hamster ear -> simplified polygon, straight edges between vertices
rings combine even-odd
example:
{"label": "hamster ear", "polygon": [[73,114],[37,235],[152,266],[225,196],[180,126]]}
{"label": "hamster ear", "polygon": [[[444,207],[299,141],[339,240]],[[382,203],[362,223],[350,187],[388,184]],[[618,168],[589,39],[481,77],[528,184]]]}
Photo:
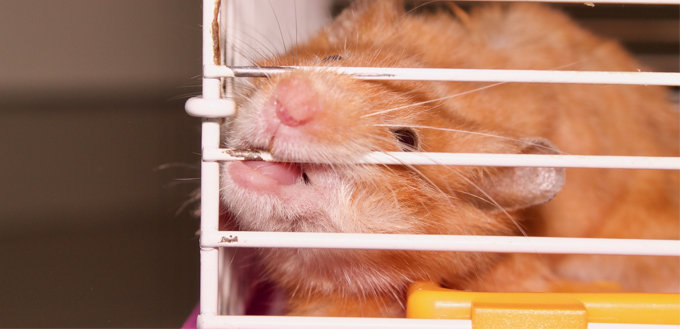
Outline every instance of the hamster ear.
{"label": "hamster ear", "polygon": [[331,25],[325,31],[329,40],[333,43],[338,43],[342,44],[353,41],[372,40],[384,33],[388,29],[390,25],[397,21],[404,13],[404,5],[403,0],[355,0],[348,8],[344,9]]}
{"label": "hamster ear", "polygon": [[[471,193],[480,197],[482,201],[475,201],[480,208],[492,211],[500,211],[499,206],[506,211],[513,211],[541,204],[550,201],[563,186],[565,178],[565,169],[548,167],[501,167],[491,174],[484,177],[479,187],[489,196],[484,195],[478,191]],[[520,154],[559,154],[559,150],[548,140],[541,138],[523,139]],[[488,197],[492,198],[498,205],[488,201]]]}

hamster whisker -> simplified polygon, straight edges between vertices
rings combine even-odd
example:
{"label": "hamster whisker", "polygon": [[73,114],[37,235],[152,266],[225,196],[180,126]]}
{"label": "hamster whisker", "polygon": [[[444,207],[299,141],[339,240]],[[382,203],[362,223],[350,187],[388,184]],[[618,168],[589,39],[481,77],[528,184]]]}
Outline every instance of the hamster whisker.
{"label": "hamster whisker", "polygon": [[[249,40],[247,40],[240,38],[235,35],[228,35],[227,37],[234,40],[234,51],[241,55],[249,61],[254,63],[256,61],[256,57],[252,56],[249,52],[254,52],[261,58],[265,58],[269,56],[275,56],[276,52],[272,50],[273,44],[264,34],[260,33],[260,37],[255,37],[250,33],[250,30],[246,30],[245,29],[237,31]],[[263,39],[268,40],[271,46],[266,45],[259,39]],[[268,55],[263,54],[262,50],[267,50]],[[250,50],[247,52],[241,48],[246,47]],[[259,47],[252,45],[253,42],[259,44]]]}
{"label": "hamster whisker", "polygon": [[[496,207],[510,220],[523,236],[528,237],[528,235],[519,222],[512,217],[506,210],[485,191],[471,180],[458,172],[452,169],[451,171],[470,184],[477,190],[481,192],[487,199],[491,203]],[[430,159],[434,162],[436,160]],[[450,166],[446,168],[451,168]]]}
{"label": "hamster whisker", "polygon": [[[485,191],[481,187],[475,183],[470,179],[451,166],[447,166],[440,163],[439,164],[437,160],[430,157],[426,154],[422,155],[429,160],[436,163],[441,166],[447,168],[451,172],[455,174],[473,187],[480,192],[485,196],[487,201],[499,209],[517,228],[524,236],[528,236],[528,235],[517,220],[516,220],[496,201]],[[405,165],[407,166],[423,177],[427,177],[411,165]],[[437,189],[443,194],[445,193],[434,184],[431,180],[427,179],[428,182]],[[452,209],[456,209],[455,208],[448,197],[447,200],[451,205]],[[461,190],[456,192],[462,192]]]}
{"label": "hamster whisker", "polygon": [[192,185],[198,185],[195,183],[200,183],[200,178],[176,178],[171,181],[163,185],[164,188],[171,188],[180,185],[185,185],[188,183]]}
{"label": "hamster whisker", "polygon": [[200,171],[200,166],[198,165],[179,162],[171,162],[173,163],[168,163],[164,164],[152,169],[153,171],[157,171],[164,170],[172,168],[179,168],[190,169],[194,171]]}
{"label": "hamster whisker", "polygon": [[[167,99],[169,101],[186,100],[193,97],[202,95],[202,92],[198,91],[198,92],[185,93],[183,94],[177,95]],[[189,88],[195,88],[199,86],[197,86],[186,86]]]}
{"label": "hamster whisker", "polygon": [[[391,194],[392,194],[394,205],[395,207],[399,207],[400,205],[399,199],[397,195],[396,191],[393,186],[391,181],[390,180],[386,180],[389,189]],[[393,174],[395,174],[394,170],[392,170],[389,166],[385,165],[383,165],[384,168],[389,171]],[[380,189],[379,188],[373,179],[371,181],[376,189]],[[422,202],[420,203],[424,206]]]}
{"label": "hamster whisker", "polygon": [[422,7],[426,6],[430,4],[438,2],[446,1],[448,0],[433,0],[431,1],[426,1],[418,5],[414,6],[414,8],[413,8],[408,11],[404,12],[404,14],[398,19],[404,19],[406,15],[410,14],[410,13],[415,11]]}
{"label": "hamster whisker", "polygon": [[[295,28],[294,26],[295,30],[294,31],[295,33],[294,38],[295,36],[295,41],[294,45],[297,46],[298,44],[298,28],[297,9],[297,2],[294,0],[293,3],[294,18]],[[298,47],[295,47],[295,58],[298,58]]]}
{"label": "hamster whisker", "polygon": [[[179,207],[175,213],[175,216],[179,216],[185,209],[191,205],[200,202],[201,197],[200,196],[200,189],[197,189],[189,195],[189,199],[185,200]],[[195,216],[195,210],[191,210],[188,212]]]}
{"label": "hamster whisker", "polygon": [[281,25],[278,19],[278,14],[277,16],[276,11],[273,6],[271,2],[271,0],[268,0],[268,2],[273,14],[278,27],[279,32],[284,49],[284,53],[288,53],[287,47],[286,44]]}
{"label": "hamster whisker", "polygon": [[394,111],[426,104],[451,99],[457,97],[466,95],[475,92],[490,88],[500,85],[508,83],[509,82],[500,82],[488,85],[478,88],[462,92],[455,94],[417,103],[410,104],[394,108],[384,110],[363,115],[362,118],[388,113]]}
{"label": "hamster whisker", "polygon": [[[451,209],[458,209],[452,201],[450,196],[442,190],[429,178],[423,173],[414,166],[410,164],[405,163],[395,157],[392,157],[401,163],[405,167],[409,169],[413,172],[417,174],[417,176],[423,180],[427,183],[434,189],[444,196],[445,201]],[[443,234],[438,224],[436,227],[440,234]],[[426,210],[428,207],[423,204]],[[421,205],[423,201],[420,201]]]}
{"label": "hamster whisker", "polygon": [[[254,61],[256,57],[254,56],[253,56],[245,51],[237,49],[235,49],[234,52],[240,55],[245,58],[248,62],[252,62]],[[259,51],[255,48],[253,47],[252,51],[254,51],[260,58],[264,58],[266,55]]]}
{"label": "hamster whisker", "polygon": [[[442,200],[446,200],[447,207],[453,207],[453,204],[451,198],[456,192],[464,192],[457,190],[452,190],[448,187],[448,193],[446,193],[442,190],[423,173],[414,166],[403,162],[399,159],[395,157],[392,157],[396,160],[401,163],[401,165],[409,169],[413,172],[417,174],[419,178],[426,180],[429,185],[430,185],[443,196]],[[421,216],[419,219],[420,221],[427,222],[438,228],[437,222],[427,219]],[[423,209],[427,210],[429,215],[429,208],[424,202],[422,198],[418,198],[418,201],[423,205]],[[390,165],[382,165],[383,167],[396,174],[396,172],[392,169]],[[414,193],[419,191],[420,189],[416,187],[412,187]],[[389,142],[393,142],[391,139],[383,138]],[[447,167],[451,170],[455,170],[453,167]]]}
{"label": "hamster whisker", "polygon": [[556,148],[547,146],[537,143],[532,143],[525,140],[494,134],[488,133],[478,132],[466,130],[462,130],[453,128],[446,128],[440,127],[419,125],[405,124],[372,124],[372,126],[388,127],[392,127],[396,128],[405,127],[420,129],[428,129],[461,133],[465,134],[476,135],[507,140],[524,143],[533,146],[537,148],[548,150],[554,152],[558,154],[567,154]]}
{"label": "hamster whisker", "polygon": [[[388,180],[389,185],[394,198],[395,206],[400,207],[400,204],[399,199],[396,192],[392,187],[392,183]],[[418,202],[422,205],[422,209],[426,210],[428,215],[430,214],[429,208],[425,203],[423,198],[418,198]],[[390,166],[388,165],[382,165],[385,169],[389,171],[395,175],[397,175],[396,171]],[[415,193],[419,192],[419,188],[412,186],[408,186],[406,187],[410,189]],[[432,224],[436,223],[435,222],[425,218],[428,216],[420,216],[420,220],[424,221],[428,221]]]}

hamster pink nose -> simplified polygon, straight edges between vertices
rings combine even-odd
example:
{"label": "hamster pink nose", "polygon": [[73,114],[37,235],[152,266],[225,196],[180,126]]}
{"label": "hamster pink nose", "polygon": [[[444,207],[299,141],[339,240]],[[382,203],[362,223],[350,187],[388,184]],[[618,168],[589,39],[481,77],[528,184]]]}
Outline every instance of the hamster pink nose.
{"label": "hamster pink nose", "polygon": [[312,119],[315,113],[319,111],[319,96],[313,90],[309,81],[305,79],[293,78],[289,78],[279,83],[274,93],[274,104],[276,114],[282,124],[292,127],[302,125]]}

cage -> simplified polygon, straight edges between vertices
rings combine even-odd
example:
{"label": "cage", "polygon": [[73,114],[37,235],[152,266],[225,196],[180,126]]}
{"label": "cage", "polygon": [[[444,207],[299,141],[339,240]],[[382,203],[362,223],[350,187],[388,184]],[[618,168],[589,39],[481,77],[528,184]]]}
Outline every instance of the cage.
{"label": "cage", "polygon": [[[312,33],[330,19],[327,8],[338,2],[322,1],[295,1],[291,3],[268,1],[204,0],[203,95],[189,100],[186,105],[188,114],[204,118],[202,126],[201,249],[201,296],[198,326],[202,328],[336,327],[491,328],[498,319],[519,319],[506,325],[523,327],[610,328],[680,327],[680,294],[609,295],[603,294],[573,296],[555,295],[542,302],[539,296],[472,295],[462,303],[458,294],[423,282],[410,289],[413,304],[426,305],[421,311],[406,311],[409,316],[417,319],[329,318],[243,315],[246,307],[242,296],[248,292],[239,283],[243,278],[230,271],[230,248],[248,247],[263,248],[326,248],[475,251],[510,253],[591,253],[615,255],[680,256],[680,240],[653,240],[515,237],[379,235],[325,233],[316,234],[219,231],[219,162],[253,158],[272,161],[267,153],[238,152],[220,148],[220,119],[235,114],[236,104],[231,97],[234,78],[277,74],[281,68],[250,68],[247,59],[260,55],[254,46],[235,48],[234,44],[248,45],[268,43],[269,50],[283,51],[287,42],[293,43]],[[680,86],[680,73],[638,72],[630,73],[550,71],[364,68],[338,67],[338,71],[364,79],[383,79],[428,80],[450,80],[496,82],[592,83]],[[647,23],[656,24],[668,33],[653,34],[657,43],[663,45],[677,36],[666,20],[650,20],[655,14],[676,11],[679,2],[671,0],[596,1],[592,3],[565,0],[556,5],[576,13],[601,4],[625,3],[651,7],[649,16],[633,21],[622,18],[608,22],[585,15],[585,26],[602,27],[604,34],[618,35],[636,45],[653,37],[639,35],[640,28],[625,32],[622,27]],[[371,153],[360,159],[362,163],[431,165],[526,166],[526,155],[477,154],[432,154],[424,156],[399,152],[391,154]],[[667,170],[680,170],[680,159],[651,157],[543,155],[531,160],[531,166]],[[677,71],[677,50],[671,46],[671,51],[640,54],[641,58],[662,71]],[[593,314],[607,307],[603,317],[613,317],[616,312],[624,314],[617,320],[595,322]],[[464,306],[460,309],[436,308],[447,302]],[[532,298],[533,303],[521,303],[512,298]],[[281,44],[267,40],[265,36],[274,36]],[[578,3],[582,8],[563,5],[569,2]],[[631,312],[649,317],[628,316]],[[505,300],[502,307],[493,303]],[[313,17],[302,22],[299,17]],[[608,7],[615,12],[621,8]],[[466,313],[457,316],[450,312]],[[477,314],[474,321],[471,312]]]}

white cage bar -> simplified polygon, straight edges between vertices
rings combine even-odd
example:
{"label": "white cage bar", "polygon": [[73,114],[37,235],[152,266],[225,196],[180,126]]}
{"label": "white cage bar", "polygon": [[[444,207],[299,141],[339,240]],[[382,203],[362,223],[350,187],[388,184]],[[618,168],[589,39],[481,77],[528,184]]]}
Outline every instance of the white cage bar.
{"label": "white cage bar", "polygon": [[[680,1],[676,0],[600,0],[594,1],[572,0],[494,0],[500,2],[534,2],[557,3],[571,3],[582,4],[590,6],[597,4],[648,4],[671,5],[675,5],[680,4]],[[464,1],[481,1],[479,0],[461,0]]]}
{"label": "white cage bar", "polygon": [[474,252],[521,253],[570,254],[631,255],[662,256],[680,256],[680,240],[622,239],[568,238],[509,236],[431,235],[334,233],[265,232],[235,231],[220,231],[203,234],[201,244],[205,247],[250,247],[273,248],[313,248],[395,250],[455,251]]}
{"label": "white cage bar", "polygon": [[537,70],[478,69],[450,69],[416,68],[337,67],[302,67],[298,66],[282,67],[234,67],[206,65],[203,69],[205,77],[264,77],[282,73],[292,70],[326,70],[349,75],[359,79],[372,80],[406,80],[429,81],[462,81],[495,82],[505,83],[512,82],[537,83],[568,83],[591,84],[623,84],[680,86],[680,73],[660,72],[611,72],[589,71]]}
{"label": "white cage bar", "polygon": [[[590,6],[597,4],[648,4],[671,5],[675,5],[680,4],[680,1],[674,0],[600,0],[596,1],[570,0],[496,0],[502,2],[509,2],[513,1],[522,2],[535,2],[558,3],[578,3]],[[478,0],[462,0],[465,1],[480,1]]]}
{"label": "white cage bar", "polygon": [[[329,318],[274,316],[209,316],[203,318],[202,329],[266,329],[275,328],[284,329],[331,328],[374,329],[393,328],[397,329],[408,328],[437,329],[473,329],[471,320],[414,319],[342,318]],[[588,323],[588,329],[677,329],[678,325],[625,324]]]}
{"label": "white cage bar", "polygon": [[[201,167],[201,232],[218,232],[219,208],[219,163],[203,161]],[[200,311],[202,315],[210,316],[218,314],[218,269],[219,253],[217,248],[201,246],[200,297]],[[219,44],[218,36],[214,35],[213,28],[217,22],[218,17],[216,13],[219,8],[219,0],[203,0],[203,43],[203,65],[222,64],[214,60],[214,47]],[[221,96],[221,79],[203,77],[202,82],[202,98],[197,98],[192,101],[201,104],[206,113],[210,110],[218,111],[225,105]],[[211,118],[204,118],[202,125],[202,150],[219,147],[220,139],[220,126],[219,119]],[[208,114],[199,112],[189,113],[194,115]]]}
{"label": "white cage bar", "polygon": [[[629,169],[655,169],[680,170],[680,159],[673,157],[608,156],[557,155],[519,154],[464,153],[403,152],[372,152],[358,158],[353,163],[357,164],[416,165],[439,165],[482,166],[513,167],[519,166],[534,167],[590,168]],[[216,148],[204,149],[203,161],[237,161],[246,160],[277,161],[268,152],[253,150],[240,150]]]}
{"label": "white cage bar", "polygon": [[[220,118],[235,114],[236,105],[232,100],[226,99],[223,87],[225,78],[255,74],[251,71],[227,66],[222,58],[233,58],[233,45],[220,39],[221,32],[234,31],[235,18],[232,11],[228,10],[229,20],[221,16],[220,9],[232,4],[233,0],[203,0],[203,59],[204,71],[202,96],[187,100],[186,109],[190,115],[203,117],[202,130],[201,219],[201,275],[199,328],[347,328],[472,328],[471,321],[449,320],[376,319],[220,315],[220,289],[229,291],[231,275],[228,271],[220,273],[219,255],[218,250],[223,247],[257,247],[383,249],[550,253],[581,253],[680,256],[680,241],[509,237],[467,236],[383,235],[316,233],[219,232],[219,161],[244,160],[243,156],[234,155],[232,150],[220,149]],[[339,68],[342,72],[366,79],[395,79],[506,82],[597,83],[651,84],[680,86],[680,73],[538,71],[486,70]],[[426,165],[439,164],[458,165],[524,166],[650,169],[680,170],[680,158],[582,156],[556,155],[441,154],[393,153],[372,153],[358,159],[356,163],[411,164]],[[551,2],[595,4],[602,3],[624,3],[678,5],[680,0],[603,0],[599,1],[547,0]],[[597,329],[620,328],[680,328],[680,326],[590,323],[588,328]],[[282,68],[276,68],[271,71],[256,70],[258,74],[277,74]],[[274,161],[268,154],[259,152],[260,159]],[[231,94],[228,86],[224,90]],[[533,73],[528,79],[526,73]]]}

